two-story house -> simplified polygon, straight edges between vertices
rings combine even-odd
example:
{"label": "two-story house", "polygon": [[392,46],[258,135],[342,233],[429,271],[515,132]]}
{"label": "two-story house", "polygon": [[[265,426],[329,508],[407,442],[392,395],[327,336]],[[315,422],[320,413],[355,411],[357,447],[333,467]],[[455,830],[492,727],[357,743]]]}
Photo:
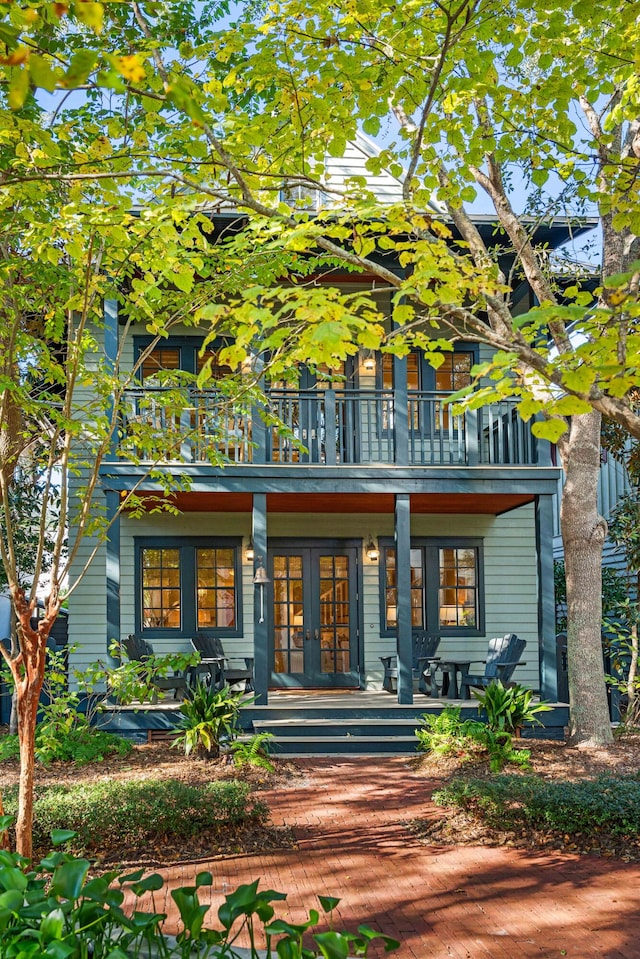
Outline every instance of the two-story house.
{"label": "two-story house", "polygon": [[[470,370],[485,348],[461,341],[436,372],[417,350],[402,358],[363,352],[323,376],[302,369],[298,384],[274,383],[267,388],[269,410],[290,429],[285,434],[251,415],[231,417],[213,441],[206,422],[215,408],[215,389],[188,392],[189,424],[202,426],[162,468],[189,478],[189,489],[174,496],[179,515],[151,512],[139,519],[122,512],[70,603],[69,640],[81,644],[74,661],[79,665],[104,655],[109,641],[133,632],[151,641],[156,652],[187,650],[196,631],[222,638],[228,656],[254,656],[257,705],[273,704],[284,689],[376,692],[382,705],[415,705],[424,711],[430,701],[414,690],[411,677],[412,637],[417,632],[440,636],[439,654],[483,661],[490,637],[514,631],[527,642],[526,661],[515,677],[556,701],[553,572],[553,503],[558,477],[546,443],[536,441],[511,400],[456,416],[442,401],[470,381]],[[158,370],[181,369],[197,372],[208,357],[216,371],[216,347],[201,353],[202,337],[186,327],[155,347],[142,363],[131,403],[154,394]],[[108,509],[114,517],[127,490],[153,491],[142,464],[134,467],[115,452],[101,469]],[[333,162],[336,176],[362,172],[370,145],[364,138],[351,146],[346,159]],[[381,656],[398,651],[399,662],[397,696],[382,691]],[[569,237],[569,224],[559,219],[538,228],[539,241],[556,247]],[[151,340],[142,326],[128,338],[122,363],[132,366]],[[114,304],[107,304],[106,350],[115,352],[121,327]],[[372,282],[372,277],[335,273],[322,281],[348,288]],[[383,173],[376,188],[391,200],[400,197],[400,182]],[[228,460],[222,468],[208,464],[207,442],[219,443]],[[238,214],[221,212],[214,217],[215,228],[222,232]],[[495,229],[490,217],[477,217],[478,227],[489,237]],[[524,286],[513,295],[529,308],[529,290]],[[89,541],[77,558],[83,564],[90,548]]]}

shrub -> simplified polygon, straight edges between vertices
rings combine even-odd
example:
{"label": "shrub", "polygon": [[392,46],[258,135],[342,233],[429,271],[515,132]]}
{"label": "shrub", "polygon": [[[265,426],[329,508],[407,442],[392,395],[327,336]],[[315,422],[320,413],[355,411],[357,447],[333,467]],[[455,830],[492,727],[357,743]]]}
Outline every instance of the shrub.
{"label": "shrub", "polygon": [[[53,726],[45,722],[38,725],[36,732],[36,759],[46,765],[52,762],[72,762],[78,766],[101,761],[113,755],[127,756],[133,748],[131,743],[116,735],[92,727],[80,716],[65,729],[57,725]],[[17,734],[0,738],[0,760],[19,758],[19,743]]]}
{"label": "shrub", "polygon": [[617,777],[605,776],[592,780],[568,781],[562,782],[545,780],[539,777],[500,776],[490,780],[454,780],[435,793],[434,800],[441,805],[457,807],[472,813],[492,827],[519,829],[523,827],[551,831],[563,836],[572,834],[593,835],[604,833],[636,839],[640,829],[640,780],[635,777]]}
{"label": "shrub", "polygon": [[[52,786],[40,791],[34,805],[34,844],[39,847],[45,845],[52,830],[59,829],[71,830],[78,835],[73,841],[74,851],[83,853],[112,844],[143,846],[166,836],[179,839],[223,829],[246,822],[265,822],[268,815],[266,804],[251,797],[249,785],[235,780],[214,782],[201,786],[194,786],[175,780],[148,779],[150,780],[106,781],[70,786]],[[15,791],[7,791],[6,804],[8,812],[15,812]]]}
{"label": "shrub", "polygon": [[543,725],[537,717],[537,713],[550,710],[551,706],[544,702],[533,702],[533,691],[518,684],[505,687],[500,679],[491,682],[484,691],[472,690],[474,696],[477,700],[486,717],[487,724],[493,732],[514,734],[519,733],[526,723]]}
{"label": "shrub", "polygon": [[185,755],[193,753],[215,758],[219,756],[221,740],[230,739],[235,735],[240,706],[244,699],[244,693],[232,693],[228,685],[219,690],[213,689],[198,681],[195,687],[180,707],[180,718],[176,726],[178,733],[172,745],[184,747]]}

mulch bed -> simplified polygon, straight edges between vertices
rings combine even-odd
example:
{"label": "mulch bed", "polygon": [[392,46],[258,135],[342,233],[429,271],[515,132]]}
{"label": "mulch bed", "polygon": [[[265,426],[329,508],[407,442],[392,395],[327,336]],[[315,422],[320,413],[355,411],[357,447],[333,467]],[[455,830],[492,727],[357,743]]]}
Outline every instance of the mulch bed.
{"label": "mulch bed", "polygon": [[[204,784],[217,780],[238,779],[249,783],[252,789],[257,791],[294,785],[303,775],[295,763],[277,760],[274,772],[253,766],[236,767],[227,757],[211,760],[188,757],[167,742],[136,745],[130,755],[114,757],[79,768],[70,763],[55,763],[47,767],[36,764],[36,790],[47,785],[73,785],[106,779],[110,780],[173,779],[193,785]],[[124,845],[94,850],[91,856],[99,867],[109,868],[113,866],[157,868],[177,862],[217,859],[232,855],[257,853],[296,846],[292,831],[283,827],[250,823],[235,827],[225,827],[224,834],[204,834],[175,841],[170,837],[160,836],[140,849]],[[0,765],[0,780],[4,788],[18,782],[19,766],[18,761],[3,761]],[[36,857],[46,850],[35,850]]]}
{"label": "mulch bed", "polygon": [[[254,790],[295,788],[303,784],[305,774],[295,762],[277,758],[274,773],[254,766],[236,767],[225,758],[214,760],[188,758],[165,742],[135,746],[132,754],[79,768],[67,763],[58,763],[49,767],[37,766],[35,788],[50,784],[72,784],[99,780],[159,778],[181,780],[193,785],[220,779],[236,778],[249,782]],[[480,845],[538,849],[557,849],[574,853],[589,853],[625,861],[640,861],[640,840],[623,844],[617,836],[565,837],[537,832],[518,833],[491,829],[467,814],[448,809],[445,816],[439,806],[430,805],[425,818],[406,823],[408,830],[421,841],[431,845]],[[157,842],[142,849],[122,847],[96,850],[97,865],[108,868],[115,864],[158,868],[175,862],[209,860],[230,855],[258,853],[270,850],[296,847],[291,830],[268,824],[264,826],[250,825],[225,832],[225,836],[201,835],[175,843],[168,837],[157,837]],[[555,741],[523,740],[522,745],[532,751],[532,773],[553,779],[595,778],[601,774],[620,775],[640,774],[640,735],[624,737],[608,748],[578,749]],[[437,785],[457,776],[488,776],[488,766],[480,762],[465,763],[460,756],[431,757],[423,754],[410,761],[413,772]],[[18,762],[6,761],[0,764],[0,777],[4,787],[18,782]],[[517,767],[509,767],[508,772],[519,773]]]}
{"label": "mulch bed", "polygon": [[[434,805],[425,819],[408,821],[405,825],[414,836],[427,845],[461,845],[504,846],[523,849],[553,849],[571,853],[588,854],[629,862],[640,861],[640,838],[629,840],[608,833],[564,836],[540,830],[500,830],[487,825],[467,812],[447,808],[445,816],[440,807]],[[603,775],[640,775],[640,735],[625,735],[608,748],[576,748],[557,741],[523,740],[521,745],[531,751],[531,771],[523,771],[512,765],[504,770],[510,774],[534,774],[551,780],[594,779]],[[490,775],[487,762],[466,762],[460,757],[423,755],[414,760],[414,772],[442,784],[453,778],[483,778]]]}

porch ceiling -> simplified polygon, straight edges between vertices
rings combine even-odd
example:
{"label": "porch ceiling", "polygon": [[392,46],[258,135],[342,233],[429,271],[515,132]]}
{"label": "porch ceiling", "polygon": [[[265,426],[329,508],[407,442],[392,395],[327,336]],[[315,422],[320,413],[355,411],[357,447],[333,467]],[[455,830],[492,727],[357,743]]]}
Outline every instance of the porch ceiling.
{"label": "porch ceiling", "polygon": [[[394,494],[388,493],[374,494],[334,493],[268,493],[267,498],[267,511],[273,513],[319,513],[392,514],[394,510]],[[533,494],[515,494],[499,493],[485,494],[463,493],[412,493],[410,499],[412,513],[420,514],[487,514],[498,515],[535,500]],[[170,499],[181,512],[251,512],[253,498],[251,493],[186,492],[174,494]],[[157,494],[149,497],[157,502]]]}

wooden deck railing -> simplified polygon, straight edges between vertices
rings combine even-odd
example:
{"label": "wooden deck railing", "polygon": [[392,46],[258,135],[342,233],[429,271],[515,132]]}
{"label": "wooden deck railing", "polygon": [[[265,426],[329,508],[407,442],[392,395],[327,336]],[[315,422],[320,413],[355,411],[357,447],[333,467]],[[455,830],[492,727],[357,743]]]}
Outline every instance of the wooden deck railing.
{"label": "wooden deck railing", "polygon": [[237,411],[230,407],[228,399],[216,390],[183,389],[179,410],[175,404],[176,390],[142,387],[127,392],[122,435],[135,445],[137,437],[163,434],[167,461],[202,462],[223,460],[242,464],[393,465],[423,466],[534,465],[538,463],[538,447],[529,425],[518,418],[516,401],[509,400],[454,416],[443,393],[409,391],[406,402],[391,390],[329,389],[308,390],[274,389],[267,392],[266,419],[257,411]]}

